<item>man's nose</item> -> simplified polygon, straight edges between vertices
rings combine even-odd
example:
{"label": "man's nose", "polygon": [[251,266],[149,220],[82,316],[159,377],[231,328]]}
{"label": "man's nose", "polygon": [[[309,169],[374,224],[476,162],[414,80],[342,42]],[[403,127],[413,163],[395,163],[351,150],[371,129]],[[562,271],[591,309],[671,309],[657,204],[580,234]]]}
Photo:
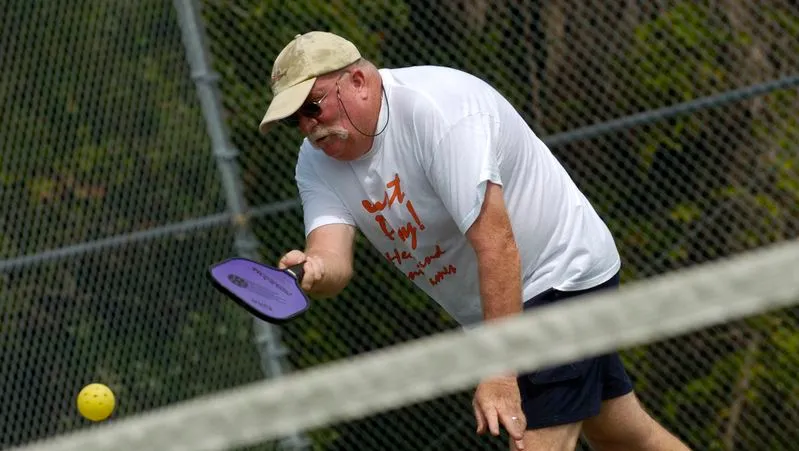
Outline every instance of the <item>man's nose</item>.
{"label": "man's nose", "polygon": [[299,120],[299,127],[301,131],[304,135],[308,136],[317,124],[318,126],[318,122],[315,118],[311,118],[304,116],[300,115]]}

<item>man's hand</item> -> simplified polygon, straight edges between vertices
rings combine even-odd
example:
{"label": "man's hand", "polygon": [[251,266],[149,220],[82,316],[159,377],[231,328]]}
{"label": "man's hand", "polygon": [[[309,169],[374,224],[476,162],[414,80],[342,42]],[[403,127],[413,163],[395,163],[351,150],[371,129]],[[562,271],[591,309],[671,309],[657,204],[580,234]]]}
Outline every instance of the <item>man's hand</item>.
{"label": "man's hand", "polygon": [[488,430],[493,436],[498,436],[500,432],[500,424],[507,430],[517,450],[524,450],[523,434],[526,429],[526,419],[521,409],[521,400],[517,381],[514,376],[501,376],[483,380],[478,386],[474,395],[473,404],[478,434],[483,434]]}
{"label": "man's hand", "polygon": [[304,274],[300,284],[303,290],[307,292],[312,292],[314,288],[314,284],[322,280],[325,274],[325,268],[324,261],[320,258],[310,255],[298,250],[292,250],[286,254],[279,260],[278,267],[284,269],[297,264],[304,263],[303,268]]}

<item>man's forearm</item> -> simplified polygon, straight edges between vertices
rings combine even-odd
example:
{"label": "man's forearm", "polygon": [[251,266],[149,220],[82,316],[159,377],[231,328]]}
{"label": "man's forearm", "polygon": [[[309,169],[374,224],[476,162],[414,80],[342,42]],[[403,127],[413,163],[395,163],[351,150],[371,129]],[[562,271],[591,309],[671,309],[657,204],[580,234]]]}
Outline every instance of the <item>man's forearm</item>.
{"label": "man's forearm", "polygon": [[307,256],[319,259],[323,262],[324,272],[322,279],[314,283],[313,287],[309,294],[318,297],[331,297],[340,293],[347,285],[352,277],[352,267],[348,259],[326,250],[319,250],[309,249],[305,251]]}
{"label": "man's forearm", "polygon": [[[485,250],[478,255],[478,268],[484,320],[489,321],[499,319],[521,313],[522,309],[521,270],[520,256],[515,245],[510,244],[503,250]],[[502,377],[515,378],[516,374],[512,372],[506,372],[497,376]]]}
{"label": "man's forearm", "polygon": [[520,313],[522,311],[521,268],[520,256],[515,245],[511,242],[505,246],[490,250],[486,249],[478,254],[478,268],[484,319],[488,321]]}

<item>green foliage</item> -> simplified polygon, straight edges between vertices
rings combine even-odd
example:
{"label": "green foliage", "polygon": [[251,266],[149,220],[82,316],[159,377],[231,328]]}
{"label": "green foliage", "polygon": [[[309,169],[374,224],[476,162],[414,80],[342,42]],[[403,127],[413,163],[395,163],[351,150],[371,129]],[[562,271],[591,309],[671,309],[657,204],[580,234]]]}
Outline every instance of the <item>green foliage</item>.
{"label": "green foliage", "polygon": [[[5,132],[0,135],[0,258],[6,259],[146,229],[222,211],[224,203],[195,89],[190,76],[172,3],[148,0],[126,4],[115,2],[44,3],[14,2],[3,14],[14,40],[3,39],[4,69],[0,75],[0,90],[8,101],[0,111]],[[231,253],[230,232],[224,228],[162,239],[14,269],[0,274],[0,350],[0,398],[6,407],[0,411],[0,445],[7,446],[89,424],[78,416],[72,400],[83,385],[96,380],[109,384],[118,396],[117,418],[263,377],[247,316],[211,293],[202,275],[208,264]]]}
{"label": "green foliage", "polygon": [[[796,92],[780,91],[757,100],[765,104],[755,111],[751,102],[674,118],[642,135],[637,157],[641,177],[652,192],[661,193],[664,186],[677,180],[663,178],[663,171],[679,171],[683,180],[692,180],[692,186],[668,191],[659,208],[648,212],[649,220],[642,216],[613,228],[624,244],[622,250],[640,255],[646,249],[644,261],[660,261],[664,268],[677,268],[788,238],[797,228],[796,162],[797,122],[788,109],[796,105]],[[782,379],[797,366],[790,354],[783,354],[799,337],[795,332],[796,312],[782,312],[754,319],[746,325],[733,325],[711,341],[702,335],[701,350],[669,345],[670,358],[688,363],[697,351],[713,357],[704,371],[692,365],[692,379],[663,378],[654,383],[645,376],[652,370],[635,366],[639,359],[656,360],[657,346],[638,351],[631,367],[643,376],[638,392],[643,399],[658,400],[647,404],[680,434],[705,449],[780,449],[796,440],[792,433],[783,430],[778,439],[763,433],[762,427],[793,415],[791,406],[798,400],[794,382]],[[654,99],[670,98],[680,102],[711,94],[740,75],[741,67],[725,66],[722,54],[746,54],[753,41],[747,33],[731,29],[721,13],[702,2],[681,2],[657,18],[638,27],[635,41],[628,58],[644,70],[630,88],[633,94],[626,98],[644,101],[641,107],[655,107]],[[739,334],[763,339],[750,358]],[[729,133],[741,140],[733,145],[719,145]],[[744,418],[731,418],[731,408],[738,402]],[[795,25],[795,16],[779,20],[787,30]],[[778,15],[776,11],[766,7],[766,16]],[[747,373],[747,384],[735,386]],[[640,233],[643,224],[655,224]]]}
{"label": "green foliage", "polygon": [[[779,55],[799,54],[799,17],[778,1],[758,4],[758,12],[781,37],[764,42],[753,30],[733,24],[719,2],[666,1],[655,11],[621,24],[633,32],[598,36],[575,16],[564,15],[560,28],[545,21],[558,4],[491,2],[491,14],[415,0],[370,2],[336,1],[206,0],[202,9],[229,130],[240,157],[248,202],[257,206],[297,198],[292,175],[300,135],[280,127],[265,139],[256,129],[271,96],[268,83],[273,57],[296,34],[317,28],[348,36],[377,65],[442,64],[467,70],[489,81],[543,131],[567,130],[586,123],[690,100],[740,86],[743,73],[763,73],[762,81],[796,71],[782,66]],[[0,137],[0,201],[0,258],[9,258],[216,213],[225,207],[172,4],[147,0],[129,3],[14,2],[4,23],[16,41],[3,46],[5,66],[0,78],[0,94],[13,101],[0,112],[5,132]],[[248,315],[210,292],[201,276],[208,264],[233,252],[227,225],[204,232],[185,234],[18,269],[0,276],[0,349],[0,396],[10,409],[0,412],[2,445],[87,425],[76,417],[71,399],[83,383],[97,379],[110,384],[119,397],[121,417],[263,377]],[[782,90],[750,100],[693,113],[554,149],[611,227],[624,259],[625,282],[793,237],[799,229],[799,121],[795,113],[799,98],[795,90]],[[624,353],[642,399],[656,417],[700,449],[779,450],[799,440],[793,426],[799,414],[797,310],[785,310]],[[455,327],[453,321],[359,236],[355,282],[337,299],[316,299],[308,314],[281,329],[292,367],[307,368]],[[452,447],[473,448],[468,392],[360,421],[312,431],[313,449],[355,449],[373,437],[390,440],[396,450],[419,450],[419,443],[398,442],[389,432],[411,430],[423,437],[445,438]],[[289,247],[302,247],[304,237],[300,211],[293,209],[253,221],[264,261],[273,261]],[[767,56],[765,67],[741,67],[732,55],[750,55],[754,48]],[[590,58],[575,52],[582,45],[591,50]]]}

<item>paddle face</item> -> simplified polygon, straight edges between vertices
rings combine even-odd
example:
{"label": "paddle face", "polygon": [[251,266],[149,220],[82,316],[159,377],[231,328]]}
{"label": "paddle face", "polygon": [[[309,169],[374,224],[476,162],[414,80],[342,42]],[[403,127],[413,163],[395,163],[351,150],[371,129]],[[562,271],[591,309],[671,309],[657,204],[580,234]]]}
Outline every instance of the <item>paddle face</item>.
{"label": "paddle face", "polygon": [[232,258],[216,264],[209,268],[208,275],[214,286],[259,319],[272,323],[282,323],[294,318],[308,309],[310,302],[308,298],[300,287],[299,282],[303,277],[302,264],[283,270],[247,259],[241,258]]}

